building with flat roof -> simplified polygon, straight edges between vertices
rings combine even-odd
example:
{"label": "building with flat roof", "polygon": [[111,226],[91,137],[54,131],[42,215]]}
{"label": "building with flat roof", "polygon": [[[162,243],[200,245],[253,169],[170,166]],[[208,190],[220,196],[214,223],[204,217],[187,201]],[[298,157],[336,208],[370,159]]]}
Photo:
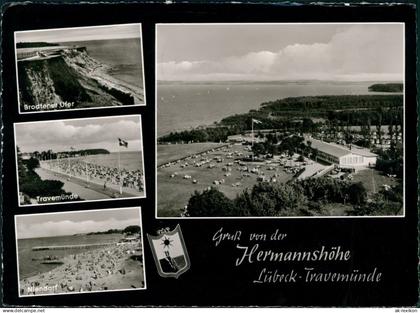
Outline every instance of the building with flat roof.
{"label": "building with flat roof", "polygon": [[332,143],[325,142],[311,137],[305,137],[305,142],[311,142],[310,147],[317,150],[317,159],[318,159],[331,164],[335,164],[341,167],[350,167],[354,168],[359,167],[366,167],[376,165],[377,155],[371,152],[367,149],[362,148],[351,145],[349,147]]}

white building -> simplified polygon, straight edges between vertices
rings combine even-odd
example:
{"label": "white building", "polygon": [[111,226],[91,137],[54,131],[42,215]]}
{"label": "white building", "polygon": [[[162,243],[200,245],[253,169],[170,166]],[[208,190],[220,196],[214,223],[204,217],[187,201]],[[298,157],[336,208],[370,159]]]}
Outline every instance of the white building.
{"label": "white building", "polygon": [[310,141],[312,149],[316,149],[318,151],[317,155],[317,159],[321,160],[328,163],[335,164],[341,167],[350,167],[354,168],[359,167],[366,167],[376,165],[377,155],[371,152],[367,149],[357,147],[353,146],[349,146],[349,147],[332,143],[329,143],[309,137],[305,138],[305,142]]}

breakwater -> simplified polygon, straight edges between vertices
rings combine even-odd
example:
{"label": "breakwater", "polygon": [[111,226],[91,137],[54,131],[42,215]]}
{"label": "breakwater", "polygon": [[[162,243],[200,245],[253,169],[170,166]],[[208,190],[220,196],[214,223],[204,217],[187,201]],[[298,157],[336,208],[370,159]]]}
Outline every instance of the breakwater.
{"label": "breakwater", "polygon": [[113,242],[111,243],[89,244],[71,245],[67,245],[47,246],[36,246],[32,247],[32,251],[52,250],[61,250],[76,249],[80,249],[97,248],[115,245],[117,243]]}

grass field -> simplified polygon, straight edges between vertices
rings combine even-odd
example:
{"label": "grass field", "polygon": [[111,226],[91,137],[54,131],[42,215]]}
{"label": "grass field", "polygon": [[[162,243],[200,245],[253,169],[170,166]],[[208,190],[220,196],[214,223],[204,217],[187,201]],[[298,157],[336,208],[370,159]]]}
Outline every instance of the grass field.
{"label": "grass field", "polygon": [[180,159],[189,155],[198,153],[204,151],[219,147],[226,144],[212,143],[195,143],[193,144],[181,144],[161,145],[157,145],[157,164],[158,166],[162,164]]}
{"label": "grass field", "polygon": [[323,212],[328,212],[328,216],[346,216],[348,215],[347,212],[351,212],[352,209],[353,211],[353,206],[348,204],[345,205],[341,203],[329,203],[323,205]]}
{"label": "grass field", "polygon": [[374,169],[364,169],[353,175],[353,179],[352,182],[361,182],[366,189],[369,195],[375,194],[381,190],[383,185],[395,186],[399,183],[395,178],[391,178]]}
{"label": "grass field", "polygon": [[[194,191],[202,191],[210,186],[218,188],[222,192],[230,199],[234,198],[246,188],[252,188],[257,182],[258,174],[249,173],[249,177],[244,177],[237,164],[233,164],[230,176],[224,176],[227,172],[223,171],[223,167],[228,163],[233,163],[235,159],[227,159],[226,157],[229,152],[237,151],[245,154],[245,150],[243,146],[232,146],[231,148],[208,153],[206,157],[210,159],[217,157],[221,157],[224,162],[218,163],[212,160],[213,168],[208,168],[208,164],[198,167],[193,166],[192,160],[181,162],[165,168],[161,168],[157,170],[158,198],[158,209],[157,213],[159,217],[172,216],[179,216]],[[280,166],[276,166],[274,170],[267,170],[271,165],[261,165],[261,169],[267,177],[277,174],[276,180],[279,182],[285,182],[291,179],[292,175],[285,173]],[[225,179],[225,182],[219,185],[212,184],[216,180]],[[248,162],[247,167],[253,167],[262,163],[252,163]],[[187,167],[181,168],[186,162],[190,163]],[[184,179],[185,174],[192,177],[188,179]],[[231,186],[236,183],[240,183],[240,186]],[[183,145],[184,150],[187,151],[187,145]],[[172,146],[163,146],[160,148],[167,147],[173,148]],[[175,173],[178,174],[174,177],[170,176]],[[191,181],[197,180],[196,185]]]}

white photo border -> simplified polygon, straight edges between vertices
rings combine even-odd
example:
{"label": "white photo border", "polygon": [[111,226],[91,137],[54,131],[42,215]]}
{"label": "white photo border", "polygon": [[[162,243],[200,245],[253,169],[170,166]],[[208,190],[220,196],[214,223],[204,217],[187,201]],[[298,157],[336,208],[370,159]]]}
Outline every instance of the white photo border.
{"label": "white photo border", "polygon": [[[126,207],[116,208],[102,209],[88,210],[68,211],[54,212],[31,214],[19,214],[14,216],[15,241],[16,249],[16,264],[17,274],[18,284],[17,282],[18,290],[18,298],[38,297],[53,296],[63,295],[86,294],[96,293],[111,292],[132,291],[147,290],[146,268],[144,250],[145,252],[144,239],[144,235],[142,217],[141,210],[142,212],[142,206],[136,206],[134,207]],[[20,281],[19,264],[18,238],[17,235],[17,218],[24,216],[49,215],[54,215],[66,213],[66,214],[73,213],[102,211],[117,210],[128,210],[126,209],[132,210],[133,209],[137,209],[139,214],[140,227],[142,250],[142,258],[144,283],[144,287],[140,288],[126,289],[102,290],[98,291],[88,291],[61,293],[47,294],[25,295],[21,295]]]}
{"label": "white photo border", "polygon": [[[146,177],[144,161],[144,138],[143,133],[142,114],[132,114],[130,115],[124,115],[106,116],[83,118],[62,119],[54,120],[49,120],[26,122],[21,122],[13,123],[14,141],[15,164],[16,170],[17,196],[17,202],[19,207],[43,206],[54,205],[59,205],[77,203],[86,203],[106,201],[116,201],[136,199],[142,199],[146,198],[147,193],[146,192]],[[21,204],[19,196],[20,194],[20,186],[18,168],[17,154],[16,130],[16,125],[23,124],[29,124],[46,123],[63,121],[82,120],[102,119],[111,118],[117,118],[120,117],[138,117],[140,125],[140,136],[142,148],[141,152],[142,162],[143,181],[144,191],[144,195],[140,196],[129,197],[119,198],[114,198],[108,199],[108,198],[93,200],[80,200],[72,201],[58,202],[31,204]]]}
{"label": "white photo border", "polygon": [[[126,24],[117,24],[103,25],[93,26],[75,27],[55,28],[43,29],[29,30],[15,31],[13,35],[14,39],[14,52],[15,62],[16,84],[17,97],[18,113],[23,115],[27,114],[50,113],[72,111],[81,111],[103,109],[112,109],[126,107],[142,107],[146,106],[146,86],[144,64],[143,40],[142,23],[130,23]],[[112,106],[90,107],[70,109],[50,110],[31,111],[25,112],[21,112],[18,71],[17,56],[17,47],[16,37],[17,33],[44,32],[52,31],[57,30],[67,30],[76,29],[93,28],[110,27],[129,26],[131,25],[138,25],[140,30],[140,49],[141,57],[143,93],[143,103],[121,106]]]}

